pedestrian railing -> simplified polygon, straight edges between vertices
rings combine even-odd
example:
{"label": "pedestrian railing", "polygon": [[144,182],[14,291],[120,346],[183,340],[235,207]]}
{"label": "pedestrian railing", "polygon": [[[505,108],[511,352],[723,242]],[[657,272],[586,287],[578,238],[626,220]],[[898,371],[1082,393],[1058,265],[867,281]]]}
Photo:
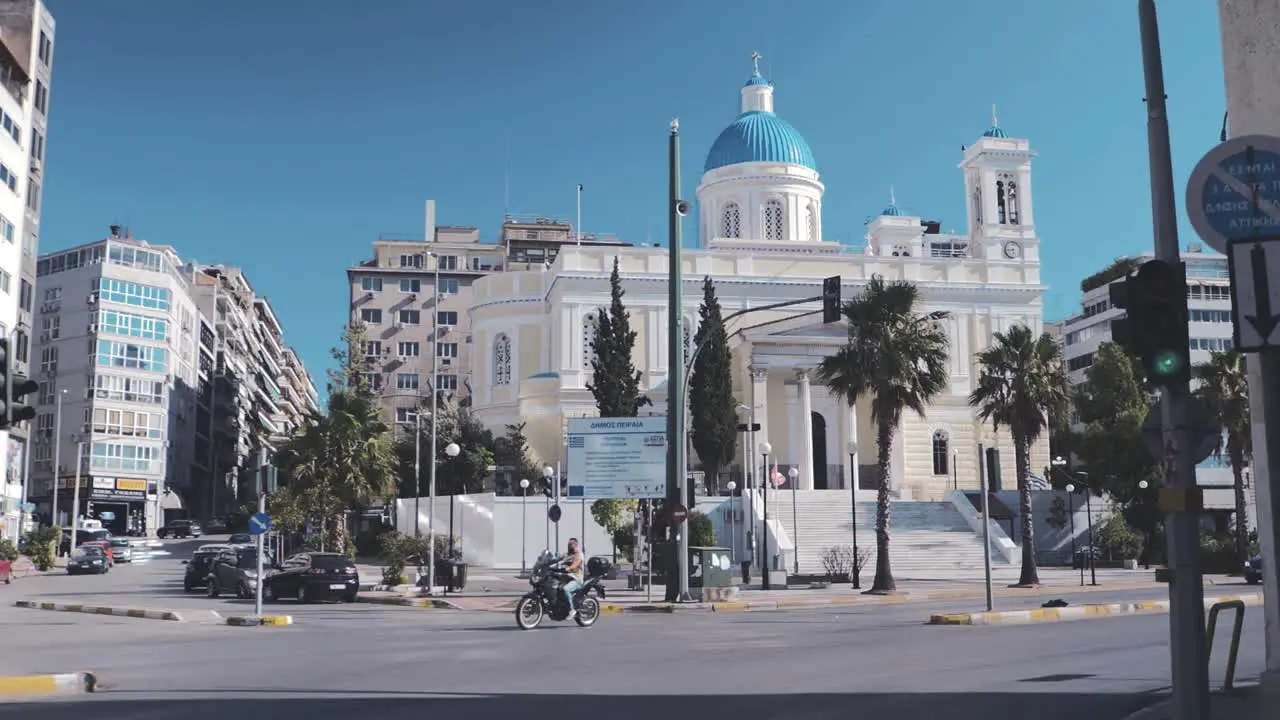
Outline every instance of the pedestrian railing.
{"label": "pedestrian railing", "polygon": [[1234,618],[1223,685],[1223,690],[1229,690],[1233,688],[1235,672],[1243,626],[1245,609],[1244,601],[1237,599],[1216,602],[1209,610],[1206,626],[1206,663],[1211,658],[1217,621],[1220,612],[1224,610],[1236,610]]}

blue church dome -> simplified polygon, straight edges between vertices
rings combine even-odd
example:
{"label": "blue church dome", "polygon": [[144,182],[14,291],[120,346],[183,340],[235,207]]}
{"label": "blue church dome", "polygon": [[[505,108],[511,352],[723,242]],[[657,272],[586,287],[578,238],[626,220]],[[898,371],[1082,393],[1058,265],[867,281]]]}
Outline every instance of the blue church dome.
{"label": "blue church dome", "polygon": [[982,134],[983,136],[989,138],[1007,138],[1007,135],[1003,129],[997,125],[994,125]]}
{"label": "blue church dome", "polygon": [[[709,151],[703,172],[740,163],[755,162],[774,162],[800,165],[816,171],[816,163],[809,145],[795,128],[772,112],[756,110],[743,113],[719,135]],[[747,85],[754,84],[755,76]]]}
{"label": "blue church dome", "polygon": [[758,73],[752,75],[746,83],[745,87],[761,85],[769,85],[768,81]]}
{"label": "blue church dome", "polygon": [[902,213],[895,205],[891,204],[882,211],[880,215],[884,216],[897,217],[902,216]]}

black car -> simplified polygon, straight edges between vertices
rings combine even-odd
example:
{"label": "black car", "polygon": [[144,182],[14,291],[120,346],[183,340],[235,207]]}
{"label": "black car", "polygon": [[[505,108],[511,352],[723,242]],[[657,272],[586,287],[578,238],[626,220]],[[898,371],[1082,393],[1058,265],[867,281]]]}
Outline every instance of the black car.
{"label": "black car", "polygon": [[1264,568],[1262,556],[1255,556],[1245,563],[1243,570],[1243,574],[1244,578],[1248,584],[1259,584],[1262,580],[1262,573]]}
{"label": "black car", "polygon": [[213,546],[203,546],[196,550],[191,559],[182,561],[186,566],[183,585],[186,592],[190,592],[196,589],[206,587],[206,582],[214,562],[223,551],[230,548],[228,546],[217,545]]}
{"label": "black car", "polygon": [[[240,546],[225,549],[215,557],[206,580],[206,588],[209,598],[217,598],[223,593],[234,593],[238,598],[245,599],[255,596],[257,580],[257,550],[253,547]],[[264,556],[264,575],[272,566],[270,555]]]}
{"label": "black car", "polygon": [[235,545],[246,545],[254,543],[253,536],[247,533],[233,533],[228,540],[228,544]]}
{"label": "black car", "polygon": [[168,537],[185,538],[190,537],[195,538],[199,538],[203,532],[198,523],[190,520],[175,520],[169,522],[164,526],[157,530],[157,536],[161,539]]}
{"label": "black car", "polygon": [[345,554],[313,552],[295,555],[287,559],[278,570],[263,579],[263,600],[273,601],[283,598],[295,598],[300,602],[337,598],[345,602],[355,602],[358,596],[359,578],[355,565]]}
{"label": "black car", "polygon": [[108,572],[110,566],[105,551],[99,547],[79,547],[70,554],[67,565],[67,571],[68,575],[87,574],[104,574]]}

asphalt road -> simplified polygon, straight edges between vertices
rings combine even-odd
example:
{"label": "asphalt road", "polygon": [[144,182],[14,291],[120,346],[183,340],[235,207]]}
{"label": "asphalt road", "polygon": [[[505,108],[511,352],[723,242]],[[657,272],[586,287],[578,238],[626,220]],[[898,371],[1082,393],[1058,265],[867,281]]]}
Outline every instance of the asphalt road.
{"label": "asphalt road", "polygon": [[[1040,720],[1112,720],[1150,702],[1168,683],[1168,617],[1156,615],[1010,627],[928,627],[923,614],[951,607],[899,605],[782,613],[610,616],[588,631],[557,624],[532,632],[517,631],[509,615],[341,605],[290,606],[298,622],[289,628],[239,628],[0,608],[0,674],[96,670],[105,686],[98,694],[53,702],[0,704],[0,718],[143,720],[167,718],[256,720],[281,717],[348,718],[355,714],[417,719],[433,711],[496,719],[539,713],[597,713],[613,720],[709,715],[749,719],[846,718],[1024,718],[1031,712]],[[42,578],[41,598],[54,591],[83,592],[79,584],[108,581],[95,589],[155,607],[147,593],[177,586],[180,566],[176,560],[160,560],[133,568],[120,567],[104,578]],[[1238,675],[1247,679],[1263,668],[1260,612],[1249,608]],[[1210,674],[1220,683],[1228,633],[1222,632]],[[37,582],[31,578],[0,591],[0,597],[24,596]],[[221,602],[192,597],[192,607]]]}

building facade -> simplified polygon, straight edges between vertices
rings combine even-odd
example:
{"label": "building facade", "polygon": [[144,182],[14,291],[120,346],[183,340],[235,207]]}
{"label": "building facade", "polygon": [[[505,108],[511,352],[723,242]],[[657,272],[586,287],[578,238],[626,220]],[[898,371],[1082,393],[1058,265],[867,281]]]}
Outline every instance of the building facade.
{"label": "building facade", "polygon": [[[668,307],[668,252],[659,248],[564,246],[549,269],[491,274],[474,282],[470,304],[473,345],[473,409],[490,428],[524,421],[532,449],[541,461],[565,460],[564,431],[568,417],[595,415],[595,403],[589,391],[594,314],[608,295],[608,280],[615,258],[619,263],[633,329],[639,333],[632,358],[658,414],[665,413],[668,327],[679,322],[687,350],[695,333],[702,278],[712,278],[725,313],[779,302],[820,296],[823,278],[840,274],[846,298],[860,291],[873,276],[912,282],[921,290],[924,310],[948,310],[945,328],[951,343],[950,386],[923,417],[906,414],[893,449],[890,483],[898,498],[941,498],[954,487],[976,486],[977,443],[1002,447],[1003,478],[1015,477],[1009,436],[984,428],[967,402],[977,369],[973,356],[991,343],[993,333],[1021,324],[1041,332],[1043,292],[1031,194],[1031,147],[994,125],[965,150],[960,163],[969,213],[966,233],[942,234],[939,223],[904,214],[893,202],[869,223],[865,247],[851,248],[823,240],[821,207],[825,191],[814,155],[801,134],[774,113],[773,87],[756,71],[740,91],[741,113],[711,146],[697,191],[699,228],[705,248],[682,255],[685,307]],[[774,448],[769,463],[798,468],[800,490],[850,488],[870,492],[877,483],[873,427],[866,401],[844,407],[813,375],[819,362],[848,341],[844,324],[823,325],[812,317],[819,305],[810,302],[782,310],[757,312],[730,329],[736,394],[761,426],[749,452],[766,439]],[[1032,467],[1048,465],[1047,438],[1032,449]],[[857,444],[851,460],[848,443]]]}
{"label": "building facade", "polygon": [[570,245],[625,246],[613,236],[577,235],[569,222],[540,216],[506,215],[497,242],[483,242],[478,227],[436,225],[434,200],[427,202],[426,235],[431,241],[385,237],[373,242],[373,257],[348,270],[350,322],[363,328],[366,336],[363,347],[352,350],[365,358],[368,382],[381,396],[387,420],[402,427],[413,421],[412,411],[437,387],[444,398],[462,402],[474,395],[473,346],[470,317],[472,286],[477,279],[493,273],[526,270],[545,272],[563,248]]}
{"label": "building facade", "polygon": [[[185,265],[173,248],[131,238],[128,230],[114,225],[108,238],[40,257],[37,266],[37,332],[32,373],[39,383],[36,418],[31,422],[32,448],[30,499],[38,517],[67,526],[75,506],[80,517],[98,518],[116,534],[150,534],[169,517],[207,516],[241,496],[239,468],[247,467],[246,482],[270,462],[262,456],[317,408],[314,387],[295,356],[280,343],[281,330],[265,298],[229,295],[229,302],[217,303],[216,282],[229,276],[228,285],[248,288],[238,270]],[[220,397],[214,392],[220,381],[240,392]],[[280,378],[286,378],[293,403],[285,408]],[[229,452],[224,458],[210,452],[215,445]]]}
{"label": "building facade", "polygon": [[[40,225],[55,29],[54,19],[39,0],[0,0],[0,87],[0,166],[0,331],[12,338],[16,372],[30,375],[34,325],[34,292]],[[17,537],[28,490],[29,438],[27,428],[20,426],[9,432],[0,431],[0,445],[4,451],[4,492],[0,531],[6,537]]]}

